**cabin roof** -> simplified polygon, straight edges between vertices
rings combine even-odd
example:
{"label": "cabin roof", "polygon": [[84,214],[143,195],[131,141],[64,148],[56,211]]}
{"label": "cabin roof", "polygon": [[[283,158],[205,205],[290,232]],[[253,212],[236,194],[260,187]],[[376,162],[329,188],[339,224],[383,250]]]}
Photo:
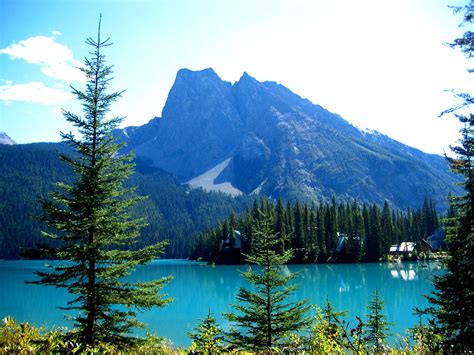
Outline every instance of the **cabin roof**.
{"label": "cabin roof", "polygon": [[404,252],[410,252],[414,251],[415,247],[415,243],[413,242],[402,242],[399,247],[399,250],[397,251]]}
{"label": "cabin roof", "polygon": [[413,252],[415,248],[416,244],[415,242],[403,242],[399,244],[401,245],[394,245],[390,246],[389,251],[389,252],[393,253],[400,252]]}

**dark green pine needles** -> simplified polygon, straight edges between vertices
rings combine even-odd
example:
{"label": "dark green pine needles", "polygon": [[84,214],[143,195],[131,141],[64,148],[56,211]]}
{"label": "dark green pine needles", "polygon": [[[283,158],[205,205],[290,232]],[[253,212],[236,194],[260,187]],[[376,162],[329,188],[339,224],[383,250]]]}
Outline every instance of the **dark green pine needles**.
{"label": "dark green pine needles", "polygon": [[375,290],[367,308],[370,313],[366,315],[367,319],[365,325],[366,329],[364,339],[369,350],[369,352],[372,352],[376,354],[385,352],[386,342],[385,344],[386,338],[391,335],[387,333],[391,324],[386,321],[386,317],[383,312],[384,310],[384,306],[383,301],[377,289]]}
{"label": "dark green pine needles", "polygon": [[[467,93],[462,93],[455,95],[462,100],[460,104],[445,111],[442,115],[458,111],[455,116],[463,126],[460,131],[461,137],[457,145],[450,148],[455,155],[447,158],[452,171],[462,176],[463,180],[458,184],[464,188],[464,195],[450,198],[451,208],[446,222],[446,236],[445,240],[448,250],[449,257],[443,262],[446,272],[442,275],[434,278],[434,291],[428,298],[432,305],[426,312],[433,317],[430,321],[433,332],[442,336],[442,346],[444,353],[466,353],[474,351],[474,168],[474,115],[470,110],[474,101],[474,97]],[[466,31],[462,37],[455,39],[451,46],[461,49],[468,59],[474,57],[474,32]],[[466,5],[454,9],[463,14],[463,25],[473,26],[474,18],[474,1],[470,0]]]}
{"label": "dark green pine needles", "polygon": [[226,314],[226,317],[241,329],[233,328],[227,334],[229,342],[236,348],[256,350],[271,349],[276,346],[283,347],[289,344],[289,335],[303,328],[309,322],[305,315],[309,307],[305,300],[294,303],[288,302],[287,299],[298,286],[289,284],[298,274],[285,272],[284,265],[291,259],[293,254],[291,250],[279,253],[282,237],[273,232],[272,221],[268,216],[263,215],[258,224],[254,227],[253,236],[253,254],[245,256],[248,263],[257,265],[242,273],[243,277],[253,285],[253,291],[241,287],[236,298],[241,302],[232,307],[238,312]]}
{"label": "dark green pine needles", "polygon": [[[464,187],[465,192],[464,196],[451,197],[451,212],[445,220],[446,230],[446,236],[445,241],[447,245],[449,257],[442,262],[447,271],[443,275],[434,277],[434,290],[431,296],[427,297],[432,305],[426,312],[435,317],[430,321],[435,333],[443,334],[443,347],[445,352],[461,353],[474,350],[474,173],[473,169],[474,145],[474,114],[456,115],[463,126],[461,130],[462,136],[458,146],[451,147],[456,156],[448,159],[453,171],[463,176],[463,181],[460,185]],[[474,4],[472,8],[474,13]]]}
{"label": "dark green pine needles", "polygon": [[73,88],[73,92],[83,108],[83,117],[64,111],[64,117],[78,129],[80,139],[72,134],[62,134],[63,141],[76,150],[74,155],[60,157],[74,170],[75,178],[73,184],[57,183],[58,190],[51,193],[51,199],[43,201],[43,220],[54,232],[43,233],[47,237],[54,240],[59,247],[46,249],[49,257],[61,260],[54,263],[49,272],[38,272],[40,279],[34,283],[66,288],[73,298],[64,309],[73,311],[76,329],[71,334],[77,342],[93,346],[100,342],[107,342],[119,345],[133,344],[136,340],[130,333],[133,327],[142,326],[136,319],[136,311],[166,305],[170,301],[158,292],[170,278],[147,282],[126,282],[127,278],[137,265],[147,263],[162,253],[165,243],[159,243],[134,251],[129,250],[145,223],[143,218],[133,219],[128,212],[129,208],[142,198],[134,196],[133,189],[124,188],[123,182],[134,172],[130,155],[120,155],[119,150],[124,146],[115,142],[111,132],[122,121],[122,117],[106,118],[110,105],[121,96],[121,92],[108,93],[107,89],[111,79],[112,67],[106,65],[102,50],[111,44],[108,39],[100,40],[100,22],[97,40],[90,38],[85,42],[93,48],[82,70],[88,80],[84,91]]}

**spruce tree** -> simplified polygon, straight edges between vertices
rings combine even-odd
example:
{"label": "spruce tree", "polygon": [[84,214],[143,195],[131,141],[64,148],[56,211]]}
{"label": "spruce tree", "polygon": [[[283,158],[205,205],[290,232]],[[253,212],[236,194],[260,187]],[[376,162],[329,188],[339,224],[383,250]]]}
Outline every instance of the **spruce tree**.
{"label": "spruce tree", "polygon": [[64,110],[64,117],[79,131],[79,138],[71,133],[62,134],[63,141],[75,150],[75,154],[59,156],[74,170],[75,178],[71,184],[58,183],[56,191],[52,192],[49,200],[42,201],[43,209],[42,219],[52,230],[43,235],[56,241],[57,248],[49,248],[45,250],[51,258],[60,260],[53,264],[48,272],[37,272],[39,279],[32,283],[65,288],[74,298],[62,309],[74,311],[75,330],[72,334],[75,340],[85,345],[94,346],[100,342],[107,342],[120,346],[129,345],[137,341],[130,333],[133,327],[144,325],[136,320],[136,311],[164,305],[170,301],[158,292],[170,278],[163,278],[155,281],[134,283],[126,280],[136,266],[147,263],[161,254],[166,243],[159,243],[134,251],[130,251],[146,221],[142,218],[132,218],[127,210],[142,198],[134,196],[134,189],[126,188],[123,183],[133,172],[130,155],[122,155],[118,152],[124,145],[115,142],[112,132],[122,121],[123,117],[106,118],[110,105],[120,97],[122,92],[107,92],[113,67],[106,65],[103,50],[111,44],[109,39],[101,40],[100,21],[97,39],[88,38],[86,43],[93,48],[81,71],[85,74],[87,81],[84,92],[72,87],[73,93],[81,104],[83,111],[83,117]]}
{"label": "spruce tree", "polygon": [[320,251],[318,243],[317,231],[318,229],[316,212],[312,211],[310,211],[309,215],[308,230],[308,234],[309,252],[308,261],[311,262],[316,262],[318,259]]}
{"label": "spruce tree", "polygon": [[381,235],[382,231],[381,220],[381,213],[379,207],[374,204],[368,209],[368,224],[366,241],[367,245],[367,250],[366,252],[368,260],[374,261],[378,261],[382,256],[381,243]]}
{"label": "spruce tree", "polygon": [[382,211],[381,220],[381,239],[380,237],[381,245],[381,254],[385,253],[389,248],[390,245],[394,243],[393,223],[390,208],[387,201],[385,199]]}
{"label": "spruce tree", "polygon": [[317,239],[319,252],[322,257],[323,257],[325,261],[327,257],[326,240],[326,233],[324,221],[325,220],[324,213],[324,209],[321,205],[318,209],[317,214]]}
{"label": "spruce tree", "polygon": [[248,263],[256,265],[241,275],[254,286],[254,290],[240,288],[237,297],[239,303],[232,307],[237,311],[225,315],[237,328],[233,327],[227,334],[228,340],[232,345],[242,349],[261,350],[269,350],[277,346],[284,346],[289,344],[289,332],[296,332],[306,325],[308,321],[305,315],[309,307],[305,300],[293,303],[287,301],[288,297],[297,289],[297,285],[289,285],[290,281],[297,277],[296,273],[285,274],[282,269],[282,265],[288,262],[292,257],[292,250],[287,250],[282,253],[278,252],[278,247],[281,242],[281,237],[273,231],[271,218],[260,212],[262,216],[253,233],[253,255],[245,255]]}
{"label": "spruce tree", "polygon": [[[462,176],[463,180],[460,184],[464,190],[464,195],[451,198],[452,210],[456,210],[456,214],[451,213],[446,222],[446,242],[449,256],[444,263],[446,273],[434,279],[435,290],[428,299],[433,305],[427,312],[435,317],[431,324],[435,332],[442,334],[444,339],[444,350],[448,352],[465,352],[474,350],[474,174],[473,170],[474,146],[474,114],[468,112],[469,106],[474,103],[474,99],[467,93],[457,94],[463,101],[460,105],[447,110],[442,114],[454,112],[463,107],[462,114],[455,113],[456,118],[462,123],[461,138],[458,145],[451,148],[455,156],[447,158],[452,171]],[[452,47],[458,47],[465,53],[468,58],[472,58],[474,51],[474,34],[468,30],[463,37],[457,39],[452,43]],[[464,24],[471,24],[474,20],[474,1],[471,0],[465,7],[456,9],[464,13]]]}
{"label": "spruce tree", "polygon": [[351,213],[353,217],[353,227],[352,231],[349,236],[349,248],[350,260],[357,261],[361,261],[364,255],[363,246],[363,241],[365,237],[365,229],[363,217],[361,210],[359,206],[354,199],[351,209]]}
{"label": "spruce tree", "polygon": [[295,248],[299,250],[301,252],[305,247],[305,229],[304,222],[303,209],[300,204],[299,202],[296,202],[294,209],[294,244]]}
{"label": "spruce tree", "polygon": [[219,352],[222,348],[223,334],[221,329],[218,325],[215,318],[213,317],[211,312],[209,311],[207,317],[199,321],[193,332],[188,333],[188,336],[193,340],[192,346],[192,350],[202,353],[212,353]]}
{"label": "spruce tree", "polygon": [[383,313],[384,307],[382,298],[381,298],[379,293],[376,289],[373,294],[372,299],[367,307],[370,312],[367,316],[367,319],[365,324],[366,328],[365,332],[366,334],[364,339],[369,348],[367,350],[371,353],[383,353],[385,345],[385,339],[389,336],[388,332],[390,323],[386,321],[385,316]]}
{"label": "spruce tree", "polygon": [[279,235],[283,237],[279,247],[279,252],[284,252],[286,248],[285,244],[287,243],[286,239],[290,239],[289,238],[285,238],[287,235],[286,229],[287,225],[286,224],[285,211],[282,200],[280,197],[277,202],[277,204],[275,208],[275,232],[279,234]]}

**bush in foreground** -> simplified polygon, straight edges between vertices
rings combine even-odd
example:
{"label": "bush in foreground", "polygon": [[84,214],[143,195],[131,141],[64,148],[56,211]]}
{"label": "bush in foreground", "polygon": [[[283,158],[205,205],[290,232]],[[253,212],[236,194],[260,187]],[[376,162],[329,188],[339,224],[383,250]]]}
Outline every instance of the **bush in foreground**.
{"label": "bush in foreground", "polygon": [[[0,324],[0,354],[45,353],[43,354],[58,353],[77,354],[81,353],[92,354],[115,354],[119,353],[136,354],[150,353],[169,354],[210,353],[231,353],[240,354],[249,350],[244,348],[229,351],[226,342],[219,337],[219,341],[215,342],[211,341],[212,347],[204,347],[210,342],[195,344],[188,349],[174,347],[169,340],[149,334],[138,344],[127,346],[119,346],[102,341],[93,347],[84,345],[74,340],[74,331],[68,331],[64,329],[56,329],[49,331],[43,328],[39,328],[26,323],[18,323],[10,317],[5,317]],[[295,353],[367,353],[369,345],[364,343],[364,323],[358,318],[355,328],[349,327],[349,323],[342,320],[342,313],[338,312],[326,305],[323,309],[319,309],[310,329],[307,337],[294,334],[289,334],[292,343],[282,348],[274,347],[274,353],[286,352]],[[435,338],[428,327],[421,324],[409,331],[409,336],[397,338],[396,346],[384,346],[383,353],[424,354],[436,352],[433,341],[439,343],[442,339]],[[212,327],[217,329],[218,325],[213,323]],[[195,330],[199,333],[199,329]]]}
{"label": "bush in foreground", "polygon": [[74,354],[78,353],[97,354],[116,354],[120,352],[132,353],[174,353],[178,349],[173,349],[170,343],[165,339],[149,334],[141,341],[139,345],[127,346],[118,346],[110,343],[100,342],[93,346],[85,346],[81,343],[75,340],[75,331],[68,332],[66,328],[60,329],[54,329],[50,331],[30,325],[29,323],[17,323],[13,318],[6,316],[2,321],[0,328],[0,354],[42,353],[46,354],[53,353],[61,353]]}

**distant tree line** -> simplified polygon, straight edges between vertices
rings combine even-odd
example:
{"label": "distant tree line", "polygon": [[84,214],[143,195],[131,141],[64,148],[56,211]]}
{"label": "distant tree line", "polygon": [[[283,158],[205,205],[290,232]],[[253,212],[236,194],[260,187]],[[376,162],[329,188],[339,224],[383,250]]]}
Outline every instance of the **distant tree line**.
{"label": "distant tree line", "polygon": [[190,257],[218,263],[241,263],[245,260],[243,254],[251,255],[253,251],[253,226],[261,223],[259,210],[271,218],[274,232],[281,236],[284,241],[278,247],[281,251],[294,249],[294,258],[290,261],[295,263],[376,261],[389,251],[390,245],[398,245],[402,242],[414,242],[418,252],[426,239],[440,229],[440,219],[433,201],[426,199],[420,208],[403,211],[393,209],[386,201],[382,207],[376,204],[359,203],[355,199],[351,202],[338,202],[334,196],[332,201],[318,204],[284,203],[281,199],[275,204],[267,200],[256,201],[239,219],[234,213],[217,227],[201,234]]}

